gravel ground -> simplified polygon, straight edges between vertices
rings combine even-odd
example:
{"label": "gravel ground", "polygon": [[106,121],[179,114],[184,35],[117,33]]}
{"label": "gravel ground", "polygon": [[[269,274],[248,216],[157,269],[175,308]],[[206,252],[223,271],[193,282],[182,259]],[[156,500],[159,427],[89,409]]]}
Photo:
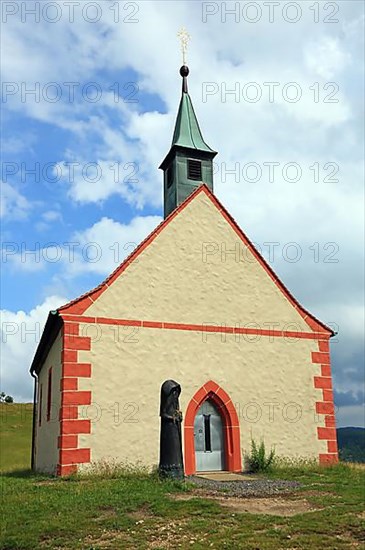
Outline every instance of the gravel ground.
{"label": "gravel ground", "polygon": [[221,491],[225,495],[248,497],[262,497],[290,493],[300,487],[300,483],[295,481],[261,479],[257,479],[237,481],[218,481],[206,479],[195,476],[188,476],[186,480],[207,491],[215,494]]}

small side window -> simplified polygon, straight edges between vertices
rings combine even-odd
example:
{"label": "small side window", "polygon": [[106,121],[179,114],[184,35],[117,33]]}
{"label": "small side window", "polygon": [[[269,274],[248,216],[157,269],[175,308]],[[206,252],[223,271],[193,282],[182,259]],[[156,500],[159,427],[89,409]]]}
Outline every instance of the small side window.
{"label": "small side window", "polygon": [[49,421],[51,416],[51,410],[52,390],[52,366],[49,370],[48,375],[48,384],[47,403],[47,421]]}
{"label": "small side window", "polygon": [[203,180],[202,179],[202,168],[201,161],[188,159],[188,179],[199,181]]}
{"label": "small side window", "polygon": [[39,426],[41,426],[42,420],[42,404],[43,390],[43,386],[44,385],[40,384],[39,392],[38,411],[38,422]]}

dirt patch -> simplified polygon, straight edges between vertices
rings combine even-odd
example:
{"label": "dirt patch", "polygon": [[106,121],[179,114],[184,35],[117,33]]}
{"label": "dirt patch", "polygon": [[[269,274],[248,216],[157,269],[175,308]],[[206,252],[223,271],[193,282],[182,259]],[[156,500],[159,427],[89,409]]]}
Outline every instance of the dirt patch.
{"label": "dirt patch", "polygon": [[148,505],[144,505],[132,512],[127,513],[126,515],[130,518],[135,520],[139,522],[142,520],[149,518],[153,516]]}
{"label": "dirt patch", "polygon": [[308,512],[317,511],[321,509],[311,504],[305,498],[292,500],[287,498],[277,497],[253,498],[225,497],[221,495],[206,493],[200,489],[191,494],[183,494],[169,495],[175,500],[190,500],[194,498],[202,498],[216,502],[221,506],[228,509],[232,512],[243,513],[274,515],[288,517]]}
{"label": "dirt patch", "polygon": [[[126,530],[126,535],[133,538],[137,536],[142,537],[147,543],[148,549],[174,550],[178,547],[187,547],[198,542],[208,548],[208,542],[210,533],[208,532],[197,535],[189,532],[186,526],[189,520],[185,518],[174,519],[170,518],[167,520],[154,516],[154,520],[153,524],[149,521],[151,516],[148,507],[144,507],[128,515],[134,519],[138,517],[142,518],[134,522],[136,525]],[[145,516],[143,520],[143,513]]]}
{"label": "dirt patch", "polygon": [[304,513],[319,510],[304,499],[291,500],[282,498],[252,498],[248,499],[228,498],[226,499],[219,499],[218,501],[221,506],[228,508],[239,513],[264,514],[288,517]]}
{"label": "dirt patch", "polygon": [[109,549],[116,548],[115,544],[118,543],[120,548],[127,548],[133,550],[137,549],[139,547],[134,544],[132,539],[125,533],[118,531],[114,530],[110,530],[103,533],[99,536],[90,536],[85,537],[84,542],[86,548]]}
{"label": "dirt patch", "polygon": [[99,517],[93,518],[93,521],[97,522],[101,522],[108,519],[115,517],[117,516],[115,509],[112,507],[99,508],[100,512],[98,516]]}
{"label": "dirt patch", "polygon": [[187,532],[186,527],[187,521],[185,518],[180,520],[171,520],[167,523],[161,524],[156,528],[151,529],[146,529],[146,538],[148,541],[148,549],[175,549],[179,543],[190,541],[196,542],[197,537],[192,537],[185,532]]}

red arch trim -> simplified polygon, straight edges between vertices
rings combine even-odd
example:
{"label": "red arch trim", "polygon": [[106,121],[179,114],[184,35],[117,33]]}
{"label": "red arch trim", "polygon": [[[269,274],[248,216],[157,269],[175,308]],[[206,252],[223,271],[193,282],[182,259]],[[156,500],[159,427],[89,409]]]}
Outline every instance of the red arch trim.
{"label": "red arch trim", "polygon": [[208,381],[195,393],[188,405],[185,416],[184,429],[184,451],[185,475],[193,475],[196,471],[196,467],[194,437],[194,422],[196,414],[203,402],[208,399],[212,401],[219,410],[222,416],[224,433],[226,469],[229,471],[238,472],[242,470],[241,457],[239,420],[233,402],[225,390],[213,381]]}

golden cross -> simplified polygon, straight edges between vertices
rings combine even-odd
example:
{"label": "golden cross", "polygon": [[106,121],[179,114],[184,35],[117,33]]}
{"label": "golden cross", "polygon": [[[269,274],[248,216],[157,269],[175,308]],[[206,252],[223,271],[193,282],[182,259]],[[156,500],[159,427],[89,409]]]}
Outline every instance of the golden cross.
{"label": "golden cross", "polygon": [[186,55],[187,47],[188,43],[191,38],[187,31],[185,27],[182,27],[180,31],[179,31],[177,35],[180,39],[181,43],[181,47],[183,58],[183,65],[186,65]]}

